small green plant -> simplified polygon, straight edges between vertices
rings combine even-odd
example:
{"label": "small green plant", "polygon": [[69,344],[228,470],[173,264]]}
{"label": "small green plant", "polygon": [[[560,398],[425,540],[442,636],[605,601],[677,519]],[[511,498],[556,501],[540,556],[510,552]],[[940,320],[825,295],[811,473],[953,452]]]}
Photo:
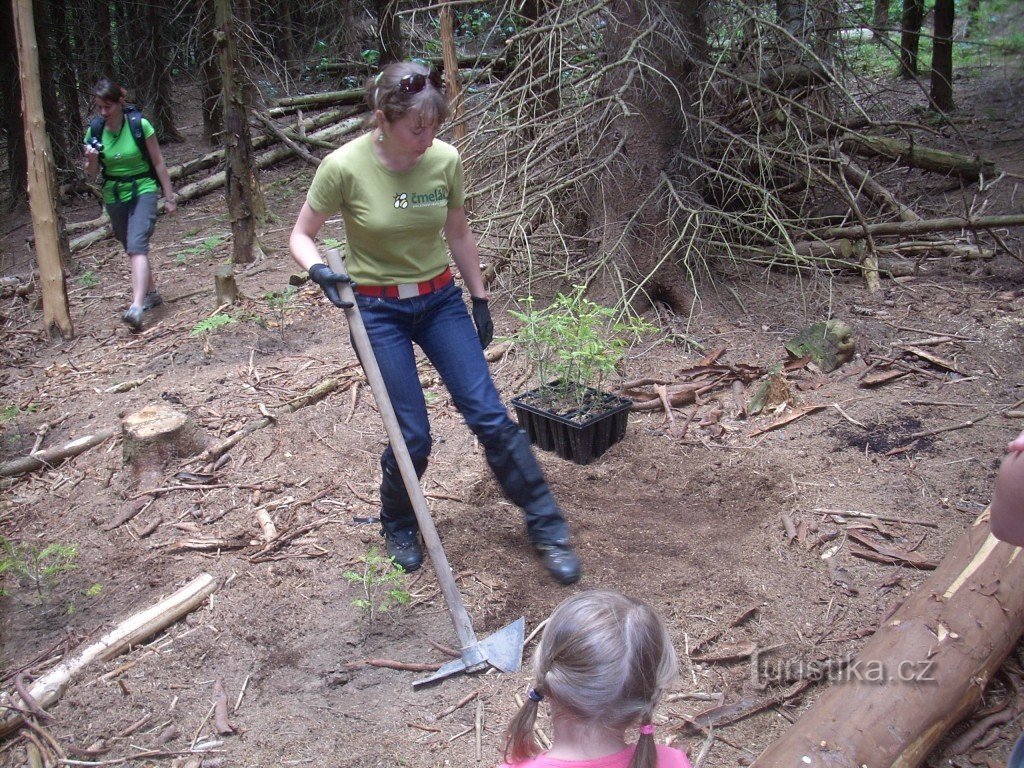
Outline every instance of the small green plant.
{"label": "small green plant", "polygon": [[224,242],[225,238],[219,235],[214,235],[205,238],[197,245],[186,248],[175,255],[175,262],[180,265],[185,264],[190,256],[210,256],[218,246]]}
{"label": "small green plant", "polygon": [[373,67],[377,66],[380,62],[381,52],[375,49],[365,49],[360,53],[360,57],[364,64]]}
{"label": "small green plant", "polygon": [[326,249],[340,249],[342,246],[342,242],[334,238],[324,238],[323,243]]}
{"label": "small green plant", "polygon": [[[0,580],[9,574],[34,588],[40,598],[45,599],[58,583],[62,575],[76,569],[77,547],[53,543],[39,549],[27,544],[16,544],[5,537],[0,536]],[[0,588],[0,596],[9,594],[6,589]]]}
{"label": "small green plant", "polygon": [[352,605],[365,612],[367,618],[368,628],[372,628],[379,614],[388,612],[394,606],[407,604],[410,600],[410,594],[404,589],[402,579],[404,572],[392,558],[380,554],[378,547],[371,547],[367,554],[358,560],[363,567],[359,570],[348,570],[343,572],[343,578],[361,589],[361,595],[352,601]]}
{"label": "small green plant", "polygon": [[98,286],[100,282],[99,279],[91,269],[80,275],[79,282],[83,287],[89,288],[93,288]]}
{"label": "small green plant", "polygon": [[278,313],[278,321],[281,337],[284,338],[286,313],[291,306],[291,302],[296,293],[296,288],[290,285],[281,291],[269,291],[265,293],[265,298],[272,311]]}
{"label": "small green plant", "polygon": [[213,331],[226,325],[232,324],[238,322],[234,316],[226,314],[217,314],[212,316],[205,318],[197,323],[190,332],[190,335],[195,336],[212,333]]}
{"label": "small green plant", "polygon": [[537,310],[533,296],[525,299],[525,311],[511,311],[523,324],[512,339],[523,348],[526,355],[534,364],[542,387],[552,395],[569,400],[582,407],[591,389],[601,390],[606,379],[613,374],[629,346],[630,339],[656,328],[638,318],[621,319],[615,309],[595,303],[585,297],[585,286],[577,284],[569,294],[558,294],[548,307]]}
{"label": "small green plant", "polygon": [[16,405],[11,402],[0,407],[0,423],[4,423],[9,421],[13,421],[23,414],[23,411]]}

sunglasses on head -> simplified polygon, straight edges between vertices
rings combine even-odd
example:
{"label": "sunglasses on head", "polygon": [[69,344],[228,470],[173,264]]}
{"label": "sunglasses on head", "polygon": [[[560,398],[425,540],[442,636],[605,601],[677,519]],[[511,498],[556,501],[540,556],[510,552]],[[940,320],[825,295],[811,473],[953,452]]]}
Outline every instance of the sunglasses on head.
{"label": "sunglasses on head", "polygon": [[426,86],[428,82],[438,91],[443,91],[443,81],[440,72],[433,68],[428,75],[417,73],[404,76],[399,80],[398,87],[402,93],[411,94],[415,94],[421,92]]}

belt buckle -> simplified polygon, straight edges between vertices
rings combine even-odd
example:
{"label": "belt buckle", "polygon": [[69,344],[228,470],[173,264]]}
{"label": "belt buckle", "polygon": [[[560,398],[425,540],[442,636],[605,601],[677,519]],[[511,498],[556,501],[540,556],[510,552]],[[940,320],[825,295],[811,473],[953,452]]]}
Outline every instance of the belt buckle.
{"label": "belt buckle", "polygon": [[420,296],[420,291],[419,284],[397,284],[398,295],[400,299],[405,299]]}

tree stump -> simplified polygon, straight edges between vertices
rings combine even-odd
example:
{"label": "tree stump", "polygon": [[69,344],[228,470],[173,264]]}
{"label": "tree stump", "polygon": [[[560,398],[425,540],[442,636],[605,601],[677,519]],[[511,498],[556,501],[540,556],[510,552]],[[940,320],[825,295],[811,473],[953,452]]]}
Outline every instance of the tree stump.
{"label": "tree stump", "polygon": [[236,303],[239,297],[239,293],[232,266],[230,265],[223,265],[216,270],[215,275],[215,281],[217,301],[219,306]]}
{"label": "tree stump", "polygon": [[158,485],[164,476],[166,465],[173,460],[192,456],[204,450],[207,442],[205,435],[187,415],[161,404],[147,406],[141,410],[126,416],[122,420],[123,446],[123,464],[130,469],[134,482],[138,487],[149,488]]}

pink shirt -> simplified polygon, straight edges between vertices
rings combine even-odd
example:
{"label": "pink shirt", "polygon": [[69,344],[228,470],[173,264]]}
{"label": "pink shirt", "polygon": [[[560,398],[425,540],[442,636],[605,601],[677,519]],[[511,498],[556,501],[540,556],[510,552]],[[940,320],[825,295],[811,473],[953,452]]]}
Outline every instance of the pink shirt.
{"label": "pink shirt", "polygon": [[[501,768],[627,768],[634,752],[636,745],[630,745],[622,751],[596,759],[574,761],[550,758],[543,753],[528,761],[511,765],[502,763]],[[683,752],[673,748],[657,744],[658,768],[692,768],[691,763]]]}

